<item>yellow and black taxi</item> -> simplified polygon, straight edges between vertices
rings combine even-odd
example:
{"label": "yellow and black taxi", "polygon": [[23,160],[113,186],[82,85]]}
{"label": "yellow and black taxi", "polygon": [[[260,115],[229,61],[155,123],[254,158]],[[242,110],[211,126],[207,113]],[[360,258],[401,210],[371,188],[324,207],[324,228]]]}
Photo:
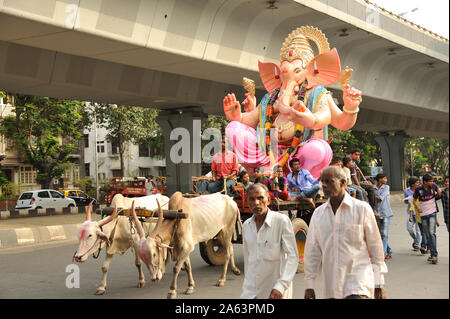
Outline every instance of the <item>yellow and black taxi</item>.
{"label": "yellow and black taxi", "polygon": [[91,201],[94,200],[94,206],[97,202],[98,201],[96,199],[89,196],[88,194],[81,190],[77,189],[60,189],[59,191],[65,196],[74,200],[77,206],[88,206]]}

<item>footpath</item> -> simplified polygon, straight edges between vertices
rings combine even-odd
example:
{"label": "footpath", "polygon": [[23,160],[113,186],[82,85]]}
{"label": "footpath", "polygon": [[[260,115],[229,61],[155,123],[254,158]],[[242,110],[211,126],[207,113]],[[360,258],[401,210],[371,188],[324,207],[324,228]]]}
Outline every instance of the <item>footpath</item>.
{"label": "footpath", "polygon": [[[29,212],[25,211],[15,212],[0,212],[0,249],[28,246],[45,243],[61,241],[74,241],[78,239],[77,235],[79,227],[85,220],[85,207],[76,207],[69,210],[39,210],[39,212]],[[395,191],[391,193],[391,203],[400,203],[403,198],[403,191]],[[100,220],[100,214],[92,214],[92,220]]]}

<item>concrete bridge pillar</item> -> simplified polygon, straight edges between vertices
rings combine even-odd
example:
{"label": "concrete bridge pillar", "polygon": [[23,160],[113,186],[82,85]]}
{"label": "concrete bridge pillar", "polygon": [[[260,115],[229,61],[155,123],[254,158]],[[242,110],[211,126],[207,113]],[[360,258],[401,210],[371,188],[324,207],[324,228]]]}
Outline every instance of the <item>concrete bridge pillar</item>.
{"label": "concrete bridge pillar", "polygon": [[201,130],[202,124],[207,120],[207,114],[203,113],[202,109],[198,107],[189,107],[177,109],[161,111],[156,120],[161,127],[164,135],[165,149],[167,188],[167,196],[171,196],[174,192],[178,191],[185,193],[192,189],[192,176],[201,176]]}
{"label": "concrete bridge pillar", "polygon": [[405,179],[404,156],[404,146],[407,136],[404,132],[397,132],[393,135],[389,135],[388,133],[383,133],[375,138],[381,147],[382,157],[383,173],[387,176],[391,191],[403,190],[405,187]]}

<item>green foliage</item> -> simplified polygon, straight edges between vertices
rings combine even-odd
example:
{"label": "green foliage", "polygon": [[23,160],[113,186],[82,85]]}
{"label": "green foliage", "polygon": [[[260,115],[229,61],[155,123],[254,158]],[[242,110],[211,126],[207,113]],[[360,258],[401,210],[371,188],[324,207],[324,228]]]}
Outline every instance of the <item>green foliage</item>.
{"label": "green foliage", "polygon": [[94,185],[91,183],[93,183],[91,178],[87,177],[89,178],[78,179],[80,180],[75,181],[74,185],[78,187],[84,191],[90,196],[94,198],[96,198],[97,194],[96,193],[96,189]]}
{"label": "green foliage", "polygon": [[[443,140],[435,138],[410,137],[405,144],[405,168],[409,176],[412,172],[416,177],[424,174],[424,169],[427,167],[438,175],[444,176],[448,175],[449,167],[449,144],[448,140]],[[411,170],[411,152],[413,156],[413,172]]]}
{"label": "green foliage", "polygon": [[83,103],[74,100],[40,97],[18,94],[15,98],[15,104],[14,108],[15,116],[10,116],[0,120],[0,134],[13,141],[19,154],[23,154],[25,162],[29,163],[38,171],[37,180],[44,188],[49,187],[52,179],[60,177],[72,164],[70,155],[76,151],[78,141],[86,124]]}
{"label": "green foliage", "polygon": [[361,159],[358,165],[365,175],[370,175],[370,168],[372,163],[376,166],[382,166],[381,153],[381,148],[374,138],[379,134],[376,132],[369,132],[346,130],[339,130],[333,127],[329,126],[328,131],[329,136],[334,138],[333,139],[330,145],[333,151],[333,156],[348,156],[353,149],[358,148],[361,150]]}

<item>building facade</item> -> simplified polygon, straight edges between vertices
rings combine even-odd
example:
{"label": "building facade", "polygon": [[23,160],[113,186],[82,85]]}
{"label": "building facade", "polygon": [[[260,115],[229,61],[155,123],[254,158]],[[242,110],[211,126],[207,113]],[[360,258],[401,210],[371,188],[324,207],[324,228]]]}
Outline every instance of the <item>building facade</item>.
{"label": "building facade", "polygon": [[124,176],[121,175],[119,148],[118,143],[112,143],[107,140],[107,130],[99,126],[90,130],[84,130],[83,144],[84,162],[82,169],[84,177],[98,178],[99,183],[100,183],[111,177],[145,177],[150,175],[157,176],[165,176],[165,167],[164,150],[153,148],[148,145],[142,144],[143,145],[127,144],[124,156]]}

